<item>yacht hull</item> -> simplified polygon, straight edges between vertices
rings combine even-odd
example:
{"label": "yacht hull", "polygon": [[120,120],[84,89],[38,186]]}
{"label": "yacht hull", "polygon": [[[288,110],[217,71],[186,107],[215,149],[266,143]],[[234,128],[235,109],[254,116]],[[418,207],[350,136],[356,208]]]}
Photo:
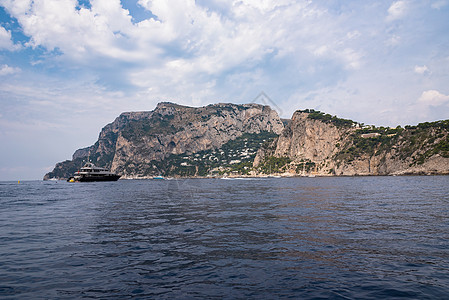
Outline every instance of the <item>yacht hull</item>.
{"label": "yacht hull", "polygon": [[122,176],[118,175],[109,175],[107,176],[84,176],[79,178],[75,178],[76,181],[83,182],[88,182],[107,181],[116,181]]}
{"label": "yacht hull", "polygon": [[102,167],[96,167],[93,163],[87,162],[79,171],[75,172],[74,176],[70,177],[67,182],[88,182],[109,181],[117,181],[121,176],[111,172],[107,169]]}

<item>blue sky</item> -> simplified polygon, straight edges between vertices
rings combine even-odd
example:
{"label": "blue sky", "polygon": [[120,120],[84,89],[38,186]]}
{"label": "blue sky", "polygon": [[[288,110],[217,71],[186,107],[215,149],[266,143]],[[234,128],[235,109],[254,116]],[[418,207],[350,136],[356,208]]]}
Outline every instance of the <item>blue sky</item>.
{"label": "blue sky", "polygon": [[297,109],[312,108],[368,124],[395,126],[449,118],[449,0],[352,1],[348,0],[301,1],[279,0],[133,0],[129,1],[109,0],[0,0],[0,180],[41,179],[57,162],[69,159],[75,150],[95,143],[102,127],[114,120],[121,112],[151,110],[161,101],[197,106],[220,102],[249,103],[263,90],[278,105],[282,117],[289,117]]}

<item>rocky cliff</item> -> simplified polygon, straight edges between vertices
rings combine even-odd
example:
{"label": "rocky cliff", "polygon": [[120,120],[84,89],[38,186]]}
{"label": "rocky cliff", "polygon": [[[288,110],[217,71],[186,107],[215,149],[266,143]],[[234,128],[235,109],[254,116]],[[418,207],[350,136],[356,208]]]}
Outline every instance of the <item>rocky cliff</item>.
{"label": "rocky cliff", "polygon": [[291,121],[285,128],[278,138],[259,150],[254,162],[254,169],[265,174],[269,170],[284,173],[303,175],[390,175],[413,174],[449,174],[449,120],[430,123],[423,123],[416,126],[411,126],[392,128],[365,126],[349,120],[342,119],[311,110],[295,111]]}
{"label": "rocky cliff", "polygon": [[294,113],[291,120],[281,120],[275,111],[269,107],[256,104],[237,105],[233,104],[217,104],[196,108],[169,103],[159,103],[154,111],[122,113],[116,120],[103,128],[96,143],[92,146],[75,151],[71,160],[56,164],[53,171],[45,175],[44,179],[69,177],[88,159],[97,165],[109,168],[124,178],[147,178],[155,175],[174,176],[242,175],[263,175],[275,173],[289,175],[319,176],[348,175],[449,174],[449,120],[395,128],[368,126],[312,110],[299,110]]}
{"label": "rocky cliff", "polygon": [[[61,179],[70,177],[81,165],[88,158],[97,165],[109,168],[126,178],[145,177],[171,171],[177,166],[169,166],[168,158],[175,160],[181,156],[188,157],[193,154],[220,148],[227,143],[241,137],[245,134],[256,135],[270,133],[279,134],[283,130],[284,126],[277,113],[268,106],[253,104],[236,105],[232,104],[217,104],[196,108],[163,102],[158,104],[154,111],[146,112],[129,112],[121,114],[116,120],[103,128],[96,143],[89,147],[77,150],[73,155],[72,160],[58,163],[53,171],[45,175],[44,179],[56,178]],[[185,161],[183,166],[189,167],[192,163]]]}

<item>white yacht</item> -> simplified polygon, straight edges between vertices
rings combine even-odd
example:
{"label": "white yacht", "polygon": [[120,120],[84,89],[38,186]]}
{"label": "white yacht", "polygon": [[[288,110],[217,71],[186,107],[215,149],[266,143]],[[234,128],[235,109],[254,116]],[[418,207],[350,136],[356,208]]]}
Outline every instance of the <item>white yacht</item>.
{"label": "white yacht", "polygon": [[92,163],[88,161],[79,171],[75,172],[74,176],[68,179],[69,182],[73,182],[77,181],[82,182],[106,181],[117,181],[121,176],[111,172],[108,169],[96,166]]}

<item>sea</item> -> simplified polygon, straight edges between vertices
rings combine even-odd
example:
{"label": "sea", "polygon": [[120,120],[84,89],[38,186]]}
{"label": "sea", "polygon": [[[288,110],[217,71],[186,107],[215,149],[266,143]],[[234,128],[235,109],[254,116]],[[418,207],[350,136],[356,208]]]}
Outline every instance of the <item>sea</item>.
{"label": "sea", "polygon": [[74,183],[53,181],[0,182],[0,299],[310,299],[449,299],[449,176],[399,176],[395,177],[330,177],[138,180],[120,180],[116,182]]}

